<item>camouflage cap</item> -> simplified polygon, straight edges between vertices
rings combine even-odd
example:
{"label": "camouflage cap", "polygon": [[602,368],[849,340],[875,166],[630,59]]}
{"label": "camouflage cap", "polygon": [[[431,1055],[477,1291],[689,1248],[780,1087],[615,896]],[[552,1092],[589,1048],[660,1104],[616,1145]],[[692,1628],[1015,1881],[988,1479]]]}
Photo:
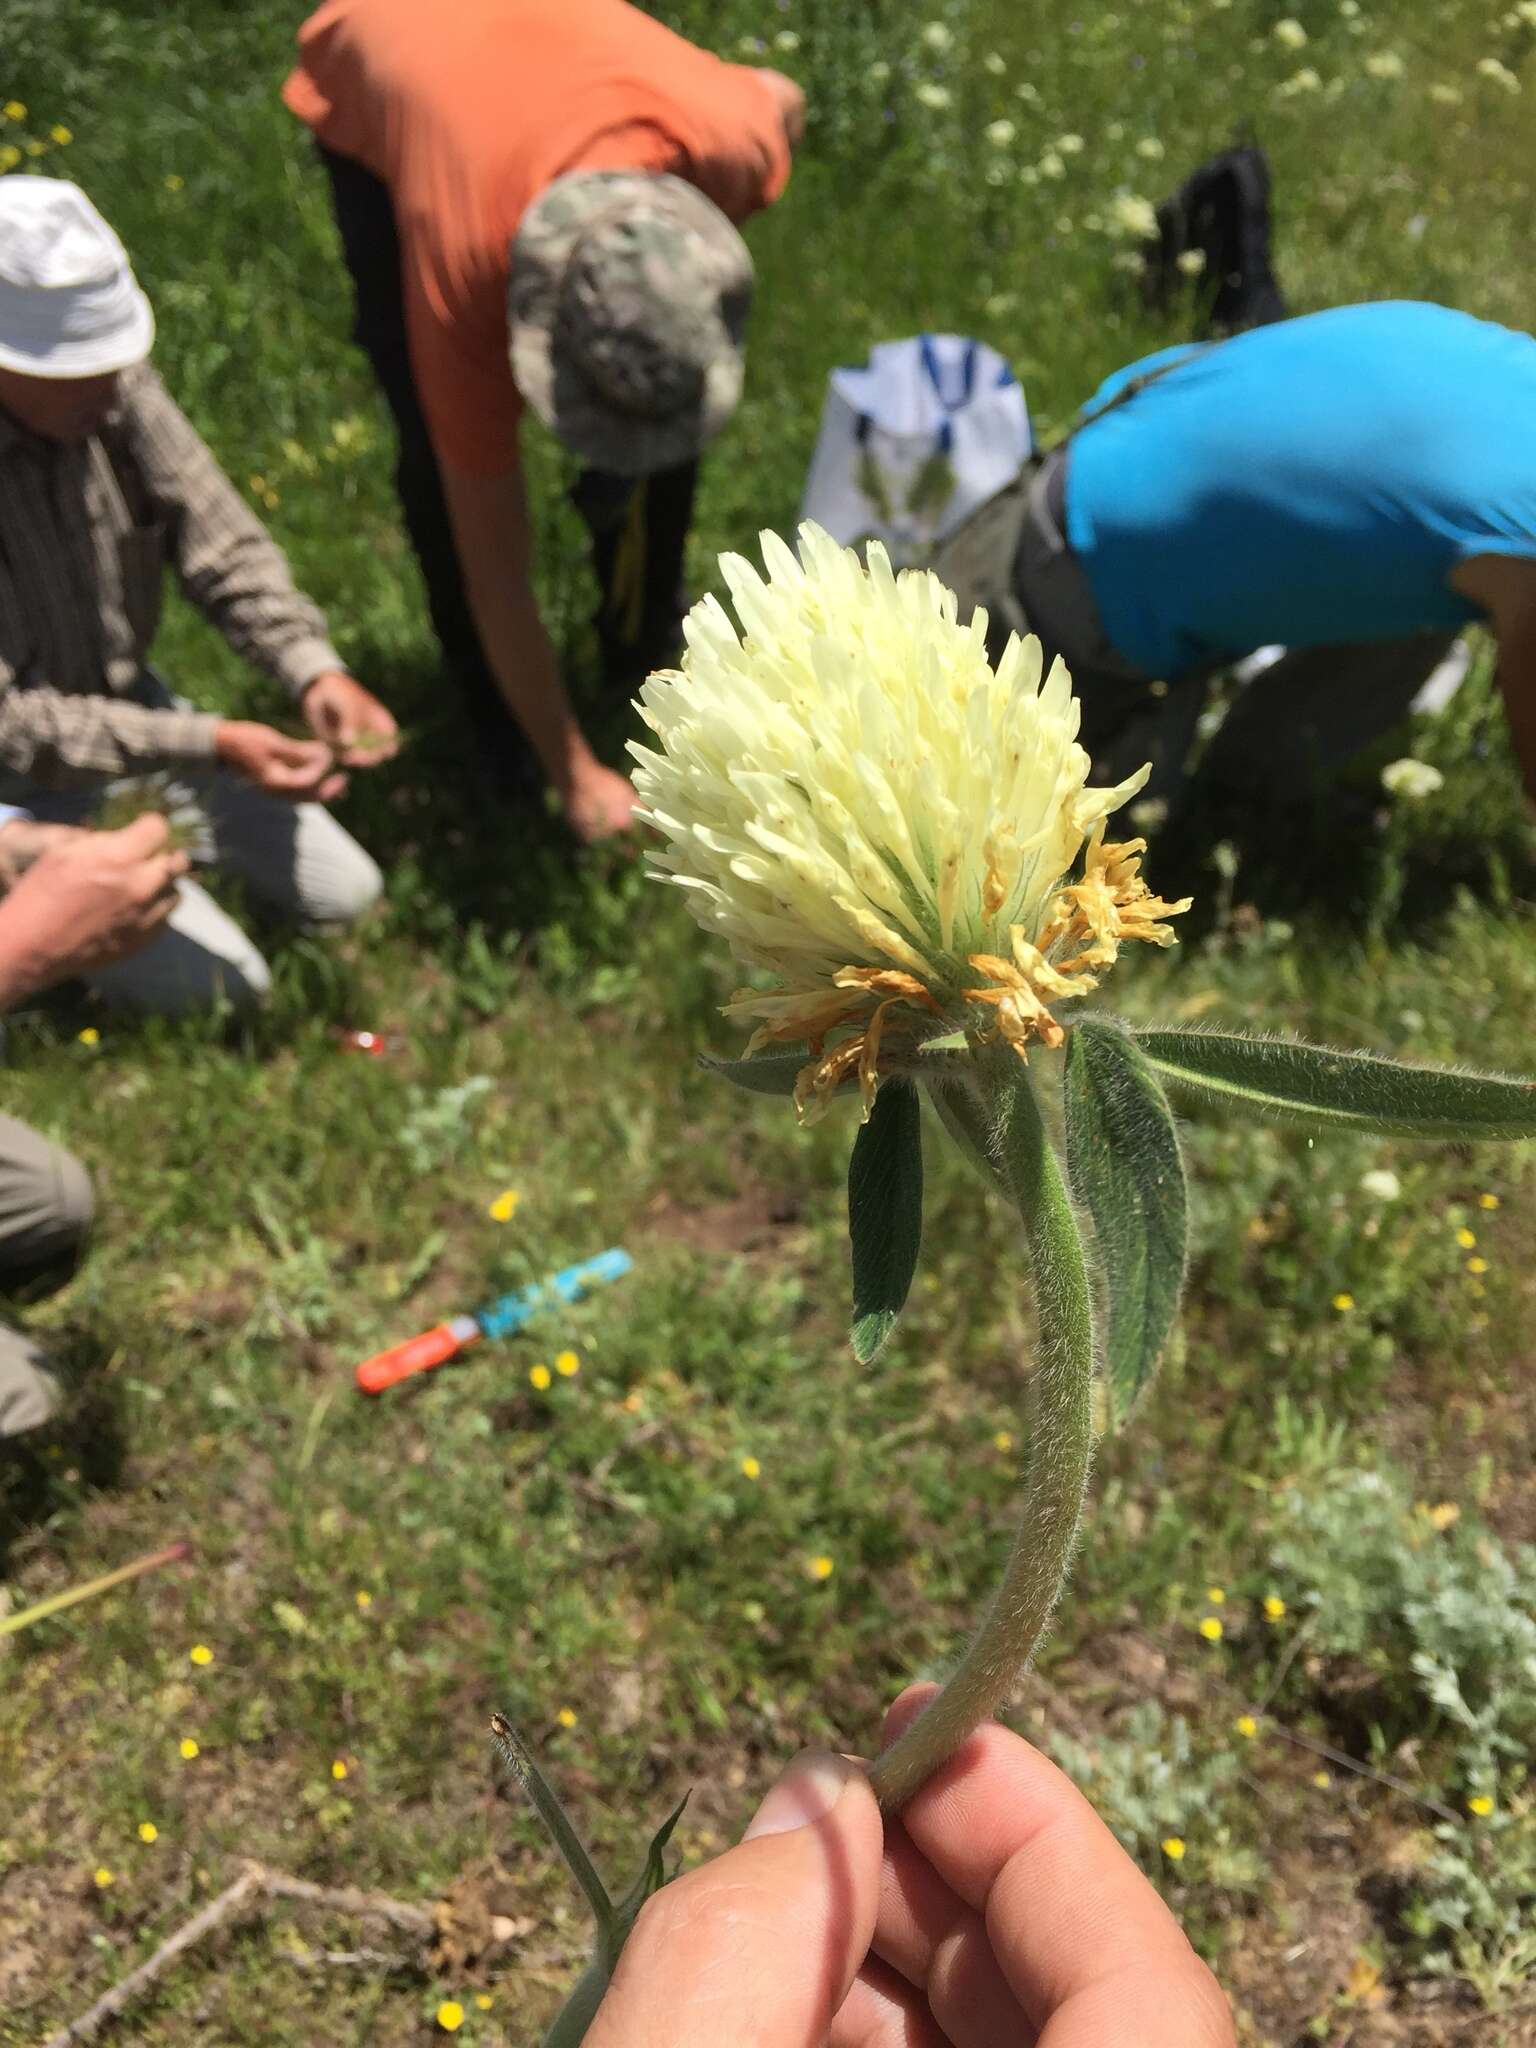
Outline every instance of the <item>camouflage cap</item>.
{"label": "camouflage cap", "polygon": [[753,285],[752,259],[725,215],[696,188],[671,174],[575,172],[554,181],[528,210],[513,241],[508,296],[509,351],[514,378],[526,400],[563,443],[589,462],[620,475],[644,475],[688,461],[724,426],[739,401],[743,377],[743,338]]}

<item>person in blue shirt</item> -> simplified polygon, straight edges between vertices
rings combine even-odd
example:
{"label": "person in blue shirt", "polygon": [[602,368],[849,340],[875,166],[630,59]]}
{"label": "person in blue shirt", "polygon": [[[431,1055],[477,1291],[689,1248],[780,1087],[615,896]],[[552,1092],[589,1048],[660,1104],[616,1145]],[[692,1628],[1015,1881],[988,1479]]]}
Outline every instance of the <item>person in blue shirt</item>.
{"label": "person in blue shirt", "polygon": [[1527,793],[1536,801],[1536,339],[1437,305],[1390,301],[1328,310],[1140,360],[1106,380],[1070,437],[1042,465],[992,501],[943,549],[935,568],[968,606],[986,605],[995,631],[1032,630],[1070,666],[1084,707],[1083,738],[1105,780],[1153,760],[1149,793],[1178,800],[1209,678],[1265,646],[1286,650],[1244,690],[1200,762],[1199,788],[1216,797],[1270,800],[1302,791],[1398,721],[1469,621],[1490,623],[1498,643],[1500,684]]}

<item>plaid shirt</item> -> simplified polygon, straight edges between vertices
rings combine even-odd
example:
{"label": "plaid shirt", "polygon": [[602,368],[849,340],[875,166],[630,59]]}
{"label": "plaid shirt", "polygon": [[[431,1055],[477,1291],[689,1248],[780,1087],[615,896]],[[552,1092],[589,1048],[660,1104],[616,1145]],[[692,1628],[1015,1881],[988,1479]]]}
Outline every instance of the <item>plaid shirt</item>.
{"label": "plaid shirt", "polygon": [[189,709],[151,709],[133,700],[159,620],[164,567],[173,567],[183,592],[234,647],[298,695],[319,673],[342,668],[318,609],[295,589],[284,558],[151,369],[143,365],[123,375],[118,406],[99,435],[68,445],[33,435],[0,412],[0,779],[56,789],[213,756],[219,717]]}

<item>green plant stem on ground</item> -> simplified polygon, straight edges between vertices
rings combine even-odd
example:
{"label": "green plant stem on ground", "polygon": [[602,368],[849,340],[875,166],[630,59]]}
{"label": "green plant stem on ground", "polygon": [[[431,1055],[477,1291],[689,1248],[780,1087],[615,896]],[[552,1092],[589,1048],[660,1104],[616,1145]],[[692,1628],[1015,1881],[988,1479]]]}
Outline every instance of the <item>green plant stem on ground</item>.
{"label": "green plant stem on ground", "polygon": [[924,1713],[872,1766],[871,1781],[885,1811],[898,1811],[980,1723],[1003,1705],[1034,1652],[1055,1608],[1079,1527],[1092,1450],[1091,1396],[1094,1353],[1092,1303],[1081,1238],[1028,1075],[1010,1048],[976,1046],[974,1082],[938,1093],[940,1112],[967,1150],[984,1160],[1020,1214],[1034,1283],[1040,1335],[1038,1367],[1029,1385],[1033,1406],[1023,1487],[1024,1506],[1012,1552],[989,1611],[956,1671]]}

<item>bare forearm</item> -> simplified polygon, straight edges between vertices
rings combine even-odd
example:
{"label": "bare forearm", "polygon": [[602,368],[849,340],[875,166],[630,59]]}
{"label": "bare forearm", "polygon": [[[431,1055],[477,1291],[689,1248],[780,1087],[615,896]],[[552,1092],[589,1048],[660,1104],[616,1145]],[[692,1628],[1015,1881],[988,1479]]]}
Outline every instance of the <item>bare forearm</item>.
{"label": "bare forearm", "polygon": [[472,575],[469,580],[471,600],[484,650],[502,695],[557,790],[567,788],[574,770],[590,755],[563,684],[556,655],[526,579],[509,575],[478,584]]}

